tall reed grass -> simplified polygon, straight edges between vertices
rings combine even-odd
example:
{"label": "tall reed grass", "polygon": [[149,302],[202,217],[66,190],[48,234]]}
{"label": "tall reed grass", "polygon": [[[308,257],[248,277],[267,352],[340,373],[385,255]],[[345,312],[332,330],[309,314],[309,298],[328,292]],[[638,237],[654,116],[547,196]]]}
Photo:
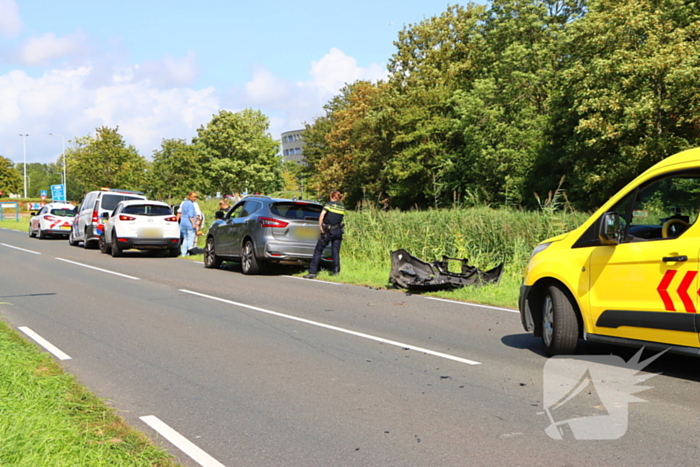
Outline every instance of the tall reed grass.
{"label": "tall reed grass", "polygon": [[371,205],[365,205],[356,211],[349,211],[346,216],[346,226],[342,257],[373,264],[390,272],[390,252],[399,249],[404,249],[414,256],[429,262],[439,259],[444,255],[455,258],[469,258],[469,263],[483,269],[489,269],[502,261],[506,264],[503,273],[519,280],[532,250],[541,240],[572,230],[585,221],[589,214],[563,211],[528,211],[482,207],[441,209],[432,209],[424,211],[383,211]]}

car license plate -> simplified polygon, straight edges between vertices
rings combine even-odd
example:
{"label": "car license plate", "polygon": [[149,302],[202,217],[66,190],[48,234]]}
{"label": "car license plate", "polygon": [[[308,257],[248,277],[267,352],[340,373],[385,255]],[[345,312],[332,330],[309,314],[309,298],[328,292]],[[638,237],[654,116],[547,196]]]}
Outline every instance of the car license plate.
{"label": "car license plate", "polygon": [[64,225],[60,227],[63,230],[70,230],[71,228],[71,226],[65,225]]}
{"label": "car license plate", "polygon": [[162,227],[146,227],[144,228],[138,228],[138,238],[163,238],[163,232]]}
{"label": "car license plate", "polygon": [[297,227],[294,232],[296,238],[301,239],[308,240],[317,239],[319,235],[318,229],[314,227]]}

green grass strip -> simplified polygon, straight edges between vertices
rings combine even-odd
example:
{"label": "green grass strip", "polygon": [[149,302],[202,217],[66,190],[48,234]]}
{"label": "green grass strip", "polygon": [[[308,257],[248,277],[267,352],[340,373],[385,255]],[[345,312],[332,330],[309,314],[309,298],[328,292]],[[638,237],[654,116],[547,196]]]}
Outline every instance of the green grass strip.
{"label": "green grass strip", "polygon": [[103,401],[89,392],[70,375],[66,373],[49,355],[42,352],[32,343],[26,341],[5,323],[0,320],[0,466],[35,467],[41,466],[64,467],[88,466],[93,467],[137,466],[160,467],[173,467],[178,465],[168,453],[155,445],[142,433],[131,428]]}

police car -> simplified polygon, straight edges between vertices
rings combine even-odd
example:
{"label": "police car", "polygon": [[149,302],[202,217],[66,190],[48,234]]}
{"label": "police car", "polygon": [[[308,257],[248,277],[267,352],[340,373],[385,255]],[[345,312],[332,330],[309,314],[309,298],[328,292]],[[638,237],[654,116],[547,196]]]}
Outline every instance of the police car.
{"label": "police car", "polygon": [[72,224],[76,214],[75,206],[64,203],[50,203],[40,208],[38,212],[31,217],[29,224],[28,232],[30,237],[37,237],[43,239],[49,236],[55,236],[68,237],[70,233]]}
{"label": "police car", "polygon": [[596,342],[634,346],[700,356],[700,285],[698,278],[700,251],[700,224],[697,220],[700,212],[700,148],[685,151],[665,159],[644,172],[614,196],[575,231],[543,241],[535,248],[528,263],[520,293],[519,307],[524,329],[542,338],[548,356],[575,353],[579,339]]}

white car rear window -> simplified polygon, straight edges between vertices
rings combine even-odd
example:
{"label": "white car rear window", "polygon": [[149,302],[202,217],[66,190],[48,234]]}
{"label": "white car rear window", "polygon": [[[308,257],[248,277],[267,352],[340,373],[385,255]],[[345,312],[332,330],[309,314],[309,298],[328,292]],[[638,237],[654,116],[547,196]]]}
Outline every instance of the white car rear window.
{"label": "white car rear window", "polygon": [[171,215],[172,211],[169,207],[160,205],[138,204],[140,205],[136,205],[126,206],[122,211],[122,213],[127,214],[137,215],[152,216],[158,216]]}
{"label": "white car rear window", "polygon": [[143,197],[117,194],[113,194],[103,194],[101,202],[101,208],[104,210],[113,211],[117,204],[121,201],[138,200],[143,199]]}
{"label": "white car rear window", "polygon": [[51,209],[51,214],[53,215],[65,217],[75,217],[76,214],[74,209],[54,208],[55,209]]}

